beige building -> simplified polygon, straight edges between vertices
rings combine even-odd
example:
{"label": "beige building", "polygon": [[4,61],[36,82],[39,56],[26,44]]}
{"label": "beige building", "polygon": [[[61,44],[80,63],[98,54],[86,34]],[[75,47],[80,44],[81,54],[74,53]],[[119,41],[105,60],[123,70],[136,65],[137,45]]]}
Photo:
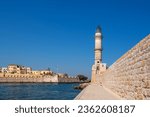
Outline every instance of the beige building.
{"label": "beige building", "polygon": [[52,71],[46,70],[34,70],[33,69],[32,74],[37,75],[52,75],[54,73]]}
{"label": "beige building", "polygon": [[100,26],[98,26],[96,30],[95,37],[95,52],[94,50],[95,54],[95,62],[93,66],[92,67],[92,77],[91,82],[95,83],[100,82],[101,82],[101,76],[106,70],[106,64],[102,63],[102,35]]}
{"label": "beige building", "polygon": [[68,78],[68,74],[59,73],[57,74],[59,78]]}
{"label": "beige building", "polygon": [[35,77],[50,76],[54,76],[54,72],[50,71],[49,69],[45,70],[32,70],[32,68],[30,67],[26,67],[21,65],[13,64],[9,64],[8,66],[4,68],[5,67],[0,68],[0,78],[1,76],[6,77]]}
{"label": "beige building", "polygon": [[32,73],[34,75],[40,75],[41,73],[41,72],[37,70],[33,70]]}
{"label": "beige building", "polygon": [[20,65],[14,64],[9,64],[7,68],[8,72],[9,73],[16,74],[14,73],[21,74],[26,74],[27,72],[26,67]]}
{"label": "beige building", "polygon": [[14,64],[10,64],[9,66],[8,64],[7,70],[8,68],[8,73],[17,73],[19,71],[17,71],[19,67],[18,65]]}
{"label": "beige building", "polygon": [[52,75],[54,73],[52,71],[48,70],[41,70],[40,73],[42,75]]}

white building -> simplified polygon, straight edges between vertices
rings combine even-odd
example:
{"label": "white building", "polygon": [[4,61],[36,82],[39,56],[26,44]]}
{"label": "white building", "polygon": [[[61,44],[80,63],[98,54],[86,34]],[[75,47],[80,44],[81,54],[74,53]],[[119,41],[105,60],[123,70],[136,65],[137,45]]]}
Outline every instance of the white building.
{"label": "white building", "polygon": [[28,74],[32,73],[32,68],[30,67],[26,67],[27,73]]}
{"label": "white building", "polygon": [[2,67],[1,70],[2,73],[7,73],[8,71],[7,67]]}

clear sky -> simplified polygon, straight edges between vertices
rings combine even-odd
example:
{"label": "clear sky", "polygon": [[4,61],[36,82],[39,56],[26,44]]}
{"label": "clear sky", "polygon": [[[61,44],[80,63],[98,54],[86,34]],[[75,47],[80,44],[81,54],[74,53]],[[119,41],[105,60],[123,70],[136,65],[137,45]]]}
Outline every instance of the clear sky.
{"label": "clear sky", "polygon": [[28,66],[30,66],[34,69],[46,69],[49,67],[54,71],[65,73],[72,75],[82,74],[86,75],[90,77],[92,64],[94,63],[94,35],[97,25],[101,25],[104,38],[103,39],[103,62],[108,64],[108,66],[114,62],[137,43],[143,38],[150,33],[150,0],[0,0],[0,66],[6,66],[13,63]]}

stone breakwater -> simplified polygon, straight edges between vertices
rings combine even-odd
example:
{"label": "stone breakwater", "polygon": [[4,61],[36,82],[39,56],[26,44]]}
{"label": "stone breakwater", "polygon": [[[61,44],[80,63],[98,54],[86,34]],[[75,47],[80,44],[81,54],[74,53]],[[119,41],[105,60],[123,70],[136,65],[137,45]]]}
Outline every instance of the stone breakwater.
{"label": "stone breakwater", "polygon": [[21,82],[19,83],[27,82],[30,83],[28,82],[35,83],[33,82],[37,83],[41,82],[41,83],[45,82],[49,83],[47,82],[53,82],[68,83],[77,82],[81,82],[79,79],[75,78],[60,78],[57,76],[47,76],[43,77],[33,77],[35,78],[29,77],[4,77],[6,78],[0,77],[0,83],[5,83],[3,82],[7,83],[12,82],[12,83]]}
{"label": "stone breakwater", "polygon": [[119,96],[124,99],[150,99],[150,33],[149,35],[139,42],[139,43],[126,53],[113,64],[108,69],[102,76],[102,85],[107,88],[109,89]]}

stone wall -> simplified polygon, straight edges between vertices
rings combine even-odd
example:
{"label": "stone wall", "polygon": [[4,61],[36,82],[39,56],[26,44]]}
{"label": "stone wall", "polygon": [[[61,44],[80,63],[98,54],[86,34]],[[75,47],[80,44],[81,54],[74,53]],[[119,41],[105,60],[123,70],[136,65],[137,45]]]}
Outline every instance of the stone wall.
{"label": "stone wall", "polygon": [[150,33],[149,35],[139,42],[139,43],[126,53],[120,58],[111,66],[108,69],[103,75],[102,78],[102,82],[103,86],[109,89],[124,99],[150,99]]}
{"label": "stone wall", "polygon": [[0,83],[9,83],[9,82],[13,83],[20,82],[18,83],[26,82],[30,82],[34,83],[43,82],[41,83],[45,82],[49,83],[47,82],[51,83],[54,82],[67,83],[82,82],[77,78],[58,78],[58,76],[56,75],[54,76],[50,76],[36,77],[37,76],[33,77],[24,77],[26,76],[22,77],[0,77]]}
{"label": "stone wall", "polygon": [[68,83],[75,82],[83,82],[81,81],[77,78],[58,78],[58,82]]}
{"label": "stone wall", "polygon": [[0,83],[5,82],[5,83],[10,82],[14,83],[17,82],[33,82],[31,83],[36,82],[34,83],[39,82],[58,82],[58,80],[57,76],[51,76],[47,77],[0,77]]}

